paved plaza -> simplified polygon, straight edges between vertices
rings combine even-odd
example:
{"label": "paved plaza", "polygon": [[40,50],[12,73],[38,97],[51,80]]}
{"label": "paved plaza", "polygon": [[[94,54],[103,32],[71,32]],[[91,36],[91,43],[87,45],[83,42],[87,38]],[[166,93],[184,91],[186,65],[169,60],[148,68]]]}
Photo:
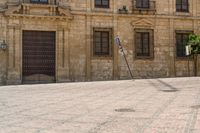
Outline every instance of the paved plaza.
{"label": "paved plaza", "polygon": [[49,84],[31,85],[7,86],[0,86],[0,133],[200,133],[200,78],[195,78],[179,78],[157,79],[133,80],[112,81],[94,82],[72,83]]}

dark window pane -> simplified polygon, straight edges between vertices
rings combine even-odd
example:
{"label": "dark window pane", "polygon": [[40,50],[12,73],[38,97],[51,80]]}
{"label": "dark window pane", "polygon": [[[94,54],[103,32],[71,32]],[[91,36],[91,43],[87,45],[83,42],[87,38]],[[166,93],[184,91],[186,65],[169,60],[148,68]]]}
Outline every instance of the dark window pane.
{"label": "dark window pane", "polygon": [[182,5],[182,10],[186,10],[187,12],[188,6],[186,5]]}
{"label": "dark window pane", "polygon": [[176,10],[178,11],[187,12],[189,9],[189,5],[188,0],[176,0]]}
{"label": "dark window pane", "polygon": [[96,36],[100,37],[101,33],[102,32],[95,31],[95,36]]}
{"label": "dark window pane", "polygon": [[136,7],[139,8],[149,8],[149,0],[136,0]]}
{"label": "dark window pane", "polygon": [[149,6],[149,0],[143,0],[143,6],[144,8],[148,8]]}
{"label": "dark window pane", "polygon": [[102,42],[104,43],[108,43],[109,42],[108,38],[101,38]]}
{"label": "dark window pane", "polygon": [[48,2],[48,0],[40,0],[40,2]]}
{"label": "dark window pane", "polygon": [[176,5],[177,10],[181,10],[181,5]]}
{"label": "dark window pane", "polygon": [[107,38],[109,34],[108,32],[102,32],[102,37],[106,37]]}
{"label": "dark window pane", "polygon": [[177,5],[178,4],[181,4],[181,0],[176,0]]}
{"label": "dark window pane", "polygon": [[136,32],[136,55],[139,56],[150,56],[150,42],[149,38],[150,36],[149,32]]}
{"label": "dark window pane", "polygon": [[95,7],[104,8],[109,8],[109,0],[95,0]]}
{"label": "dark window pane", "polygon": [[102,0],[102,5],[106,5],[104,6],[109,5],[108,0]]}
{"label": "dark window pane", "polygon": [[94,35],[94,48],[95,52],[94,50],[95,55],[107,55],[111,54],[109,52],[109,32],[107,31],[96,31]]}
{"label": "dark window pane", "polygon": [[188,0],[182,0],[182,3],[186,5],[188,4]]}
{"label": "dark window pane", "polygon": [[136,0],[136,6],[137,8],[141,8],[142,6],[142,0]]}
{"label": "dark window pane", "polygon": [[48,3],[48,0],[31,0],[32,3]]}
{"label": "dark window pane", "polygon": [[185,51],[185,47],[187,43],[189,34],[187,33],[177,33],[176,36],[176,49],[177,57],[186,57]]}
{"label": "dark window pane", "polygon": [[95,4],[97,5],[101,5],[101,0],[95,0]]}

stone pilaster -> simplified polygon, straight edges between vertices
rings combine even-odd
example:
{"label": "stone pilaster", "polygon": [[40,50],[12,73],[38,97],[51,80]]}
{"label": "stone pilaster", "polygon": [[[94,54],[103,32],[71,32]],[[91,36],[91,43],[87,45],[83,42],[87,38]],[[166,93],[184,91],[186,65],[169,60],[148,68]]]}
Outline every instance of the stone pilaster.
{"label": "stone pilaster", "polygon": [[56,73],[56,78],[57,82],[63,82],[70,81],[69,70],[70,69],[69,66],[69,43],[68,38],[69,32],[68,34],[69,30],[67,28],[59,27],[57,30],[56,37],[57,35],[56,52],[57,57],[56,64],[57,64],[56,69],[57,75]]}
{"label": "stone pilaster", "polygon": [[171,38],[169,41],[169,66],[170,74],[168,74],[172,77],[176,76],[175,63],[175,57],[176,59],[175,54],[175,45],[174,47],[175,43],[174,36],[175,35],[174,31],[175,33],[174,28],[174,21],[173,19],[169,19],[169,28],[170,26],[169,33],[169,38]]}
{"label": "stone pilaster", "polygon": [[8,25],[7,28],[8,32],[7,33],[8,52],[8,67],[7,80],[7,84],[20,84],[22,82],[21,75],[21,43],[21,31],[19,26],[12,25]]}
{"label": "stone pilaster", "polygon": [[[119,66],[118,59],[118,47],[115,43],[115,40],[112,41],[114,41],[113,44],[114,45],[113,48],[113,79],[117,80],[117,79],[121,78],[119,76],[119,68],[118,64]],[[118,17],[114,16],[116,17],[113,17],[113,22],[114,26],[113,31],[113,37],[114,35],[113,39],[114,38],[117,36],[118,32],[118,28],[117,21]]]}
{"label": "stone pilaster", "polygon": [[91,16],[86,16],[86,41],[85,39],[86,43],[85,42],[86,46],[86,59],[87,57],[86,62],[86,80],[89,81],[91,80],[91,55],[92,57],[91,52],[92,38],[91,39],[92,35],[91,37],[92,33],[92,29],[93,30],[91,26]]}

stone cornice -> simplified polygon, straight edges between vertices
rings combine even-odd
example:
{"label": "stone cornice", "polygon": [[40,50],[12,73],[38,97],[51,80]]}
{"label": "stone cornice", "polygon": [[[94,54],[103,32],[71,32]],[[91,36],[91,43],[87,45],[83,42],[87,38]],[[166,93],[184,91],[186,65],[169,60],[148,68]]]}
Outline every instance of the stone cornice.
{"label": "stone cornice", "polygon": [[[36,18],[34,17],[43,18],[41,17],[46,18],[54,19],[52,18],[61,19],[66,19],[70,20],[73,19],[73,16],[76,15],[92,16],[103,17],[107,17],[130,18],[136,17],[137,18],[148,18],[171,19],[177,19],[196,20],[200,20],[200,16],[192,16],[191,14],[187,15],[183,14],[170,14],[172,15],[167,14],[163,14],[147,15],[143,15],[130,13],[126,14],[120,14],[113,11],[105,12],[107,11],[94,11],[76,10],[70,10],[70,8],[68,7],[63,8],[62,6],[54,5],[46,4],[48,5],[40,4],[36,4],[24,3],[22,4],[17,6],[10,9],[0,9],[0,12],[4,12],[4,15],[8,17],[9,16],[23,17],[27,17]],[[42,8],[57,8],[58,14],[59,15],[35,15],[31,14],[15,13],[13,12],[19,12],[20,10],[24,10],[23,7]]]}
{"label": "stone cornice", "polygon": [[[62,7],[55,5],[51,5],[35,4],[23,4],[25,3],[18,5],[4,11],[4,15],[7,17],[14,17],[31,18],[36,18],[41,19],[41,18],[53,20],[57,19],[66,21],[67,20],[72,20],[73,18],[73,17],[69,8],[67,8],[63,9]],[[41,11],[44,10],[50,12],[47,14],[42,14],[43,12],[37,14],[33,14],[31,13],[31,9],[40,9]]]}
{"label": "stone cornice", "polygon": [[77,11],[73,10],[70,12],[74,15],[72,16],[76,15],[91,16],[95,16],[100,17],[98,16],[107,17],[113,17],[124,18],[122,17],[127,18],[135,18],[133,17],[140,18],[150,18],[154,19],[152,18],[156,19],[154,18],[167,19],[183,19],[192,20],[190,19],[196,20],[200,20],[200,16],[183,15],[172,15],[164,14],[148,15],[143,15],[128,13],[130,14],[122,14],[111,12],[113,13],[108,12],[110,13],[106,12],[93,12],[81,11]]}

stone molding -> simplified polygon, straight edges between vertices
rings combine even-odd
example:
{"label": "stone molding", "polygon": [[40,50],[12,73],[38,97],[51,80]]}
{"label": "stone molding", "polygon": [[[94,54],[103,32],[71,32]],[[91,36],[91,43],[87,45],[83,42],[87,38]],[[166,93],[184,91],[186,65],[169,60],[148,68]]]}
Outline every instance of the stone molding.
{"label": "stone molding", "polygon": [[132,21],[131,24],[133,27],[155,27],[155,24],[152,20],[143,18],[138,18],[140,19],[134,20]]}
{"label": "stone molding", "polygon": [[[69,7],[67,8],[63,8],[59,6],[55,5],[49,5],[33,4],[25,4],[23,3],[17,6],[13,6],[13,7],[8,9],[4,11],[4,15],[7,17],[13,17],[11,16],[17,17],[21,17],[40,18],[46,18],[52,20],[53,20],[57,19],[65,21],[68,20],[72,20],[73,18]],[[30,11],[35,9],[40,9],[41,11],[40,13],[36,14],[35,14]],[[48,10],[47,14],[42,14],[43,11],[47,11]]]}

